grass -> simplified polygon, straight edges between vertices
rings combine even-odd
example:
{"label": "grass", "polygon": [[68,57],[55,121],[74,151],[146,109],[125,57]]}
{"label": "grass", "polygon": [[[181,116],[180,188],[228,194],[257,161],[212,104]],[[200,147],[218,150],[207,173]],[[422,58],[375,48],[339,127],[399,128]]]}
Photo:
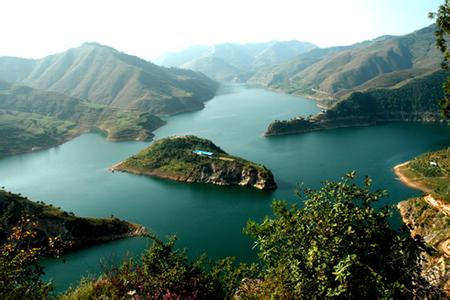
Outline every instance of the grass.
{"label": "grass", "polygon": [[1,110],[0,111],[0,141],[0,156],[4,156],[32,151],[34,149],[46,148],[60,144],[76,134],[76,123],[69,121],[59,120],[53,117],[43,116],[38,114]]}
{"label": "grass", "polygon": [[78,133],[84,131],[98,128],[107,133],[109,139],[113,141],[128,140],[150,140],[153,136],[152,131],[166,123],[150,113],[142,113],[136,110],[112,108],[101,104],[87,102],[58,93],[39,90],[20,85],[4,83],[0,88],[0,132],[3,138],[0,142],[0,155],[9,155],[27,152],[34,148],[48,148],[64,142]]}
{"label": "grass", "polygon": [[[187,176],[192,173],[200,173],[203,167],[209,168],[212,161],[217,169],[224,169],[233,164],[239,164],[249,169],[253,169],[259,172],[262,177],[269,176],[270,171],[261,165],[230,155],[210,141],[193,136],[188,136],[184,137],[172,137],[156,141],[150,146],[133,156],[124,161],[124,166],[133,170],[143,172],[155,171],[163,173],[170,176]],[[193,150],[202,150],[214,153],[212,158],[193,154]]]}
{"label": "grass", "polygon": [[[405,176],[414,180],[430,190],[434,197],[443,200],[447,203],[450,203],[450,148],[446,148],[438,151],[426,153],[415,158],[407,165],[403,169]],[[434,165],[435,162],[438,165]]]}

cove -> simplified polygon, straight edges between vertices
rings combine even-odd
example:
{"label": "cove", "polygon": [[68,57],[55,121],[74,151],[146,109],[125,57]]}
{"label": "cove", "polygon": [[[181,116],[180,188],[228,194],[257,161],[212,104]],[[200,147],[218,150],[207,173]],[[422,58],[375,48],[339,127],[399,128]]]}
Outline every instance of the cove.
{"label": "cove", "polygon": [[[123,173],[109,173],[107,168],[144,148],[149,143],[139,142],[110,143],[102,135],[95,133],[86,134],[62,145],[48,150],[0,159],[0,185],[11,191],[21,193],[34,200],[41,200],[82,216],[100,217],[113,215],[126,220],[144,225],[160,237],[174,234],[178,236],[177,246],[187,248],[190,256],[195,257],[205,252],[213,259],[234,255],[241,261],[252,261],[256,256],[251,240],[241,233],[248,219],[260,220],[271,213],[270,203],[274,199],[296,200],[294,191],[298,183],[314,188],[319,186],[322,180],[337,179],[350,170],[356,170],[361,177],[368,175],[373,178],[375,187],[389,190],[390,198],[383,203],[393,203],[421,193],[404,186],[394,178],[392,167],[421,153],[450,145],[450,127],[445,124],[393,123],[371,127],[349,128],[297,135],[266,138],[262,136],[268,124],[275,119],[286,119],[301,115],[306,116],[319,111],[313,101],[240,85],[228,85],[222,87],[218,95],[206,103],[203,110],[179,115],[167,118],[168,124],[155,132],[156,139],[172,135],[192,134],[209,139],[229,153],[266,165],[274,174],[279,187],[275,192],[266,192],[244,188],[181,183]],[[78,282],[82,276],[99,274],[104,266],[119,262],[125,255],[139,255],[147,245],[146,239],[133,238],[82,249],[65,254],[66,263],[51,259],[45,260],[46,278],[53,278],[59,292]]]}

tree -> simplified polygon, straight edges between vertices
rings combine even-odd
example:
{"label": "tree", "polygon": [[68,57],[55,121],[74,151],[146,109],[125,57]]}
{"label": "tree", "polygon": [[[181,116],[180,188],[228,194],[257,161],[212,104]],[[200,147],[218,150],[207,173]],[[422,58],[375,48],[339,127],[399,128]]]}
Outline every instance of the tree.
{"label": "tree", "polygon": [[254,277],[258,270],[256,266],[243,264],[236,265],[233,258],[227,258],[213,262],[207,261],[204,255],[192,261],[188,260],[185,250],[174,249],[176,237],[170,237],[166,243],[152,234],[146,235],[152,242],[151,246],[144,252],[139,263],[132,259],[125,261],[120,267],[109,270],[97,280],[84,282],[74,289],[67,291],[61,299],[123,299],[133,297],[137,299],[231,299],[241,283],[242,279]]}
{"label": "tree", "polygon": [[48,297],[49,293],[53,288],[52,284],[41,280],[41,275],[44,274],[42,266],[39,265],[38,261],[42,256],[51,254],[58,255],[64,247],[60,237],[50,238],[43,243],[36,244],[38,223],[34,221],[28,216],[22,217],[18,224],[12,228],[6,242],[0,245],[0,299],[43,299]]}
{"label": "tree", "polygon": [[274,295],[291,298],[323,298],[327,297],[346,298],[361,298],[402,297],[416,295],[429,285],[420,275],[421,249],[406,231],[402,232],[391,229],[389,219],[393,213],[393,208],[387,206],[380,208],[373,206],[386,195],[386,191],[370,191],[371,180],[367,177],[363,187],[357,186],[354,182],[356,174],[351,172],[339,182],[325,182],[319,190],[303,189],[297,193],[305,206],[301,208],[294,204],[289,206],[284,201],[273,201],[274,218],[266,217],[262,224],[250,220],[245,231],[254,238],[263,267],[264,283]]}
{"label": "tree", "polygon": [[[436,24],[437,28],[435,32],[436,40],[436,45],[439,49],[444,55],[443,62],[442,60],[441,66],[444,70],[448,70],[449,68],[448,62],[450,58],[450,54],[448,50],[447,43],[447,37],[450,32],[450,7],[449,0],[445,0],[445,3],[441,5],[436,13],[429,13],[429,17],[432,19],[436,18]],[[445,96],[441,101],[441,105],[442,113],[446,118],[450,118],[450,78],[449,76],[444,84],[444,88]]]}

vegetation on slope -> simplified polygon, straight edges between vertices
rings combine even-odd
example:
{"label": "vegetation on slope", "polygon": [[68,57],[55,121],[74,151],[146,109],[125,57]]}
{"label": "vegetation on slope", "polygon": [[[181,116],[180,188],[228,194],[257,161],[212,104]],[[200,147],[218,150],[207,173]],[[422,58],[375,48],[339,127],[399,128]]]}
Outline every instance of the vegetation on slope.
{"label": "vegetation on slope", "polygon": [[330,99],[339,100],[342,94],[348,95],[351,91],[359,90],[359,86],[363,85],[367,88],[374,87],[370,85],[369,81],[384,74],[395,73],[397,78],[409,79],[410,74],[403,71],[408,70],[422,70],[418,73],[423,74],[439,68],[441,56],[438,50],[434,46],[434,26],[430,26],[407,35],[397,37],[391,36],[386,36],[347,47],[338,47],[326,49],[317,49],[299,56],[288,63],[270,68],[263,69],[248,81],[254,84],[260,84],[267,87],[285,92],[308,95],[320,99]]}
{"label": "vegetation on slope", "polygon": [[171,114],[201,108],[202,102],[213,97],[217,88],[216,83],[203,75],[192,71],[171,69],[159,67],[137,57],[128,55],[109,47],[91,43],[87,43],[78,48],[70,49],[64,52],[46,57],[35,62],[30,72],[19,82],[33,87],[63,93],[73,97],[115,107],[128,108],[140,108],[142,112],[149,112],[157,114]]}
{"label": "vegetation on slope", "polygon": [[422,190],[425,194],[424,196],[410,199],[399,203],[399,207],[403,220],[408,226],[411,231],[411,235],[423,237],[426,243],[434,249],[434,252],[424,254],[426,259],[423,265],[424,273],[428,279],[443,290],[450,294],[450,284],[448,281],[448,263],[450,236],[450,148],[440,150],[423,154],[406,163],[399,165],[395,167],[395,172],[405,184],[411,187]]}
{"label": "vegetation on slope", "polygon": [[[223,185],[248,185],[263,189],[271,189],[276,188],[272,173],[265,166],[256,164],[238,157],[232,156],[228,154],[209,140],[204,139],[193,136],[183,136],[179,137],[170,137],[156,141],[151,145],[137,154],[118,164],[112,167],[115,170],[120,170],[140,174],[157,176],[181,181],[194,182],[202,182]],[[204,155],[199,155],[192,152],[196,149],[213,153],[211,157]]]}
{"label": "vegetation on slope", "polygon": [[300,204],[288,206],[284,201],[275,201],[273,205],[274,216],[265,218],[261,223],[254,221],[249,222],[245,231],[255,239],[255,248],[259,250],[260,263],[251,265],[235,265],[231,257],[211,263],[202,258],[192,261],[187,260],[185,252],[174,248],[174,237],[164,242],[149,234],[154,244],[143,254],[141,262],[128,260],[121,267],[110,269],[97,279],[84,281],[60,297],[64,299],[121,298],[148,299],[170,299],[174,298],[193,299],[228,299],[235,297],[239,299],[300,298],[410,298],[439,297],[439,292],[423,278],[420,271],[422,245],[403,232],[389,228],[389,218],[393,212],[393,207],[378,208],[377,202],[387,195],[385,191],[371,191],[371,179],[366,178],[363,185],[356,184],[354,171],[338,182],[325,182],[319,190],[306,189],[298,192]]}
{"label": "vegetation on slope", "polygon": [[415,158],[409,162],[398,167],[400,173],[404,175],[410,183],[414,184],[417,188],[427,193],[432,194],[435,198],[444,200],[445,202],[450,203],[450,148],[446,148],[441,150],[423,154]]}
{"label": "vegetation on slope", "polygon": [[106,131],[109,139],[114,141],[123,140],[150,140],[153,136],[152,131],[165,124],[161,119],[148,113],[142,113],[138,111],[113,108],[84,101],[58,93],[39,90],[21,85],[12,84],[0,81],[0,132],[4,138],[0,140],[0,156],[9,155],[27,152],[60,144],[84,131],[96,128]]}
{"label": "vegetation on slope", "polygon": [[62,121],[52,117],[48,117],[36,114],[18,112],[12,111],[0,110],[0,157],[28,152],[58,145],[64,142],[77,134],[76,124],[69,121]]}
{"label": "vegetation on slope", "polygon": [[301,117],[290,120],[280,121],[276,121],[270,124],[265,135],[274,135],[300,133],[312,131],[343,127],[362,126],[373,125],[380,122],[397,121],[437,121],[441,119],[439,101],[443,96],[442,85],[449,73],[443,71],[438,71],[428,75],[410,80],[399,86],[392,88],[385,88],[371,89],[365,92],[354,92],[347,99],[340,102],[330,109],[317,115],[310,117],[306,119]]}
{"label": "vegetation on slope", "polygon": [[137,225],[126,222],[114,217],[106,218],[83,218],[75,216],[73,213],[68,213],[51,205],[47,205],[42,202],[34,202],[22,196],[2,190],[0,190],[0,243],[4,243],[16,224],[20,222],[22,217],[28,216],[34,220],[37,224],[33,229],[37,233],[33,241],[33,245],[39,245],[50,237],[56,237],[68,243],[73,247],[85,246],[94,243],[102,242],[132,236],[143,233],[143,228]]}
{"label": "vegetation on slope", "polygon": [[38,262],[41,257],[51,255],[60,255],[63,251],[68,249],[121,238],[145,234],[144,228],[115,218],[83,218],[77,217],[72,213],[68,213],[51,205],[47,205],[42,202],[33,202],[19,195],[0,190],[0,299],[46,299],[50,297],[49,293],[53,288],[52,284],[42,281],[40,276],[44,274],[43,269]]}

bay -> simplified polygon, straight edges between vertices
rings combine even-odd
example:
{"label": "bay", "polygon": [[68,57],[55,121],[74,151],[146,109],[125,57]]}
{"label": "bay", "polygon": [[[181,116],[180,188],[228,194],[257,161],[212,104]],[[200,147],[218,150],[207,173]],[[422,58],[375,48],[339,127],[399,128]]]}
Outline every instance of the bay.
{"label": "bay", "polygon": [[[295,135],[266,138],[262,136],[268,124],[275,119],[287,119],[300,115],[307,116],[319,111],[314,101],[241,85],[224,85],[216,97],[207,102],[203,110],[174,116],[167,119],[168,124],[155,132],[157,138],[175,135],[192,134],[209,139],[229,153],[266,165],[274,174],[279,187],[275,192],[267,192],[246,188],[181,183],[123,173],[109,173],[107,168],[137,152],[149,144],[144,142],[132,142],[110,143],[99,133],[85,134],[60,146],[48,150],[0,159],[0,185],[11,191],[23,194],[32,199],[44,201],[85,217],[107,217],[112,215],[145,226],[161,237],[177,234],[179,247],[186,247],[190,256],[195,257],[205,252],[213,259],[234,255],[241,261],[253,261],[256,257],[251,240],[241,233],[248,219],[260,220],[271,213],[270,204],[273,199],[284,199],[290,202],[297,201],[294,191],[298,183],[314,188],[319,187],[321,181],[338,179],[348,171],[356,170],[361,177],[368,175],[373,178],[375,187],[389,189],[390,198],[382,202],[391,204],[421,193],[403,186],[395,177],[392,167],[421,153],[450,145],[450,128],[446,124],[392,123],[371,127],[349,128]],[[149,244],[144,238],[132,238],[84,248],[64,255],[66,261],[51,259],[45,259],[46,277],[54,280],[59,292],[76,283],[81,277],[98,274],[108,265],[117,264],[127,255],[139,255]]]}

